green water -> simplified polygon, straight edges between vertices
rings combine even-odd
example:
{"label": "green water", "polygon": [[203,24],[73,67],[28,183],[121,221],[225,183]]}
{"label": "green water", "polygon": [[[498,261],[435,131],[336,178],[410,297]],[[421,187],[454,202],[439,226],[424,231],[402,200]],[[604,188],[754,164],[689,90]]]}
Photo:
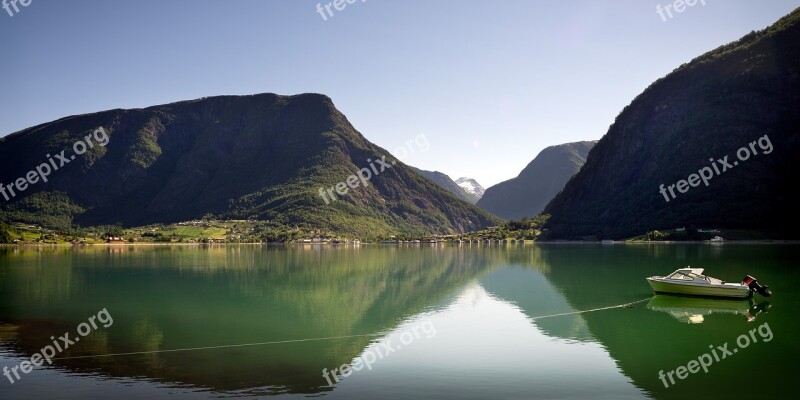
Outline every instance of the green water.
{"label": "green water", "polygon": [[[51,366],[39,366],[13,383],[0,374],[0,399],[54,398],[97,399],[261,397],[323,397],[337,399],[481,399],[774,398],[787,396],[796,385],[800,352],[798,310],[798,247],[786,245],[668,245],[646,246],[556,245],[451,245],[402,247],[369,245],[358,247],[308,246],[270,247],[244,246],[184,247],[0,248],[0,367],[14,367],[68,331],[74,339],[77,327],[105,308],[114,321],[108,328],[100,325],[61,353]],[[716,277],[734,282],[751,273],[776,293],[769,299],[756,296],[752,302],[653,297],[644,277],[665,274],[688,264]],[[731,351],[743,333],[751,344],[697,372],[666,386],[658,377],[726,343]],[[329,385],[322,372],[374,358],[374,362]],[[631,306],[581,312],[639,301]]]}

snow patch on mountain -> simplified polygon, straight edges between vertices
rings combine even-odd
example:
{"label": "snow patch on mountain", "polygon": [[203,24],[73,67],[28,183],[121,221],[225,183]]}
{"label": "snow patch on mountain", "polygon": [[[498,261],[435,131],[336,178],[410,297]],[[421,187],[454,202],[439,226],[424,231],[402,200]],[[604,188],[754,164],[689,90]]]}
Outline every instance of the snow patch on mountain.
{"label": "snow patch on mountain", "polygon": [[469,193],[479,198],[483,196],[486,189],[480,185],[475,179],[464,177],[462,177],[454,181],[462,188]]}

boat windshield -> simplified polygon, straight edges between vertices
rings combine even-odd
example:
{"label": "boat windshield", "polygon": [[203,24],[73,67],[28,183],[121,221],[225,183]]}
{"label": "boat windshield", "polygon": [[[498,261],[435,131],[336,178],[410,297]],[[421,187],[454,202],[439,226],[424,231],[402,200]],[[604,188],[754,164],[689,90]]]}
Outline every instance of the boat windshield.
{"label": "boat windshield", "polygon": [[699,275],[693,272],[687,271],[676,271],[668,277],[668,279],[692,281],[696,280],[701,281],[708,281],[705,276]]}

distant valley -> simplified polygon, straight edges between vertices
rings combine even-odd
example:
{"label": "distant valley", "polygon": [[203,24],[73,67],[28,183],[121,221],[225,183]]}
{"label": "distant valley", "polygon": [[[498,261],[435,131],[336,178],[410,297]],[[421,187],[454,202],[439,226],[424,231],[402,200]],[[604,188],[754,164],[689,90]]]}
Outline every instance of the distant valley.
{"label": "distant valley", "polygon": [[476,205],[505,219],[520,219],[524,217],[533,217],[541,213],[549,201],[553,199],[563,188],[569,179],[579,171],[584,164],[589,153],[597,141],[585,141],[548,147],[540,152],[517,177],[500,183],[489,188]]}

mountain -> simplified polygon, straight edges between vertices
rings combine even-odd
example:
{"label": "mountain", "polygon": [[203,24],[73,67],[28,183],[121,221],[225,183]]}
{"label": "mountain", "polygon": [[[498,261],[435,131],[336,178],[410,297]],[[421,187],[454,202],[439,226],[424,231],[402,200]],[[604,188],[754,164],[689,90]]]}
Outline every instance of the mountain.
{"label": "mountain", "polygon": [[518,220],[524,217],[532,217],[538,215],[552,198],[562,189],[569,179],[579,171],[585,162],[589,152],[597,141],[584,141],[548,147],[541,151],[522,171],[517,177],[500,183],[489,188],[476,205],[494,214],[507,219]]}
{"label": "mountain", "polygon": [[[246,96],[220,96],[132,110],[113,110],[65,118],[11,134],[0,141],[0,182],[9,185],[44,163],[63,164],[44,181],[28,185],[26,189],[8,202],[0,196],[0,219],[34,222],[50,226],[120,224],[127,226],[183,221],[210,215],[223,219],[259,219],[289,226],[313,227],[367,237],[397,233],[421,234],[470,231],[498,223],[497,218],[456,198],[394,159],[388,152],[365,139],[335,107],[330,98],[315,93],[292,96],[261,94]],[[95,145],[83,155],[74,156],[74,144],[101,129],[107,132],[107,146]],[[360,171],[369,180],[347,179]],[[336,189],[349,192],[338,196]]]}
{"label": "mountain", "polygon": [[485,190],[475,179],[464,177],[460,177],[455,182],[467,192],[479,199],[484,195]]}
{"label": "mountain", "polygon": [[456,197],[471,204],[476,204],[479,198],[468,192],[454,181],[446,174],[436,171],[427,171],[418,169],[412,167],[416,172],[435,183],[442,188],[453,194]]}
{"label": "mountain", "polygon": [[575,238],[615,239],[637,235],[651,230],[687,226],[750,230],[771,237],[798,237],[796,223],[800,218],[795,196],[790,193],[798,180],[796,160],[800,144],[800,8],[765,30],[748,34],[739,40],[702,55],[655,82],[623,109],[605,135],[593,149],[582,169],[548,205],[545,212],[552,215],[548,225],[550,239]]}

